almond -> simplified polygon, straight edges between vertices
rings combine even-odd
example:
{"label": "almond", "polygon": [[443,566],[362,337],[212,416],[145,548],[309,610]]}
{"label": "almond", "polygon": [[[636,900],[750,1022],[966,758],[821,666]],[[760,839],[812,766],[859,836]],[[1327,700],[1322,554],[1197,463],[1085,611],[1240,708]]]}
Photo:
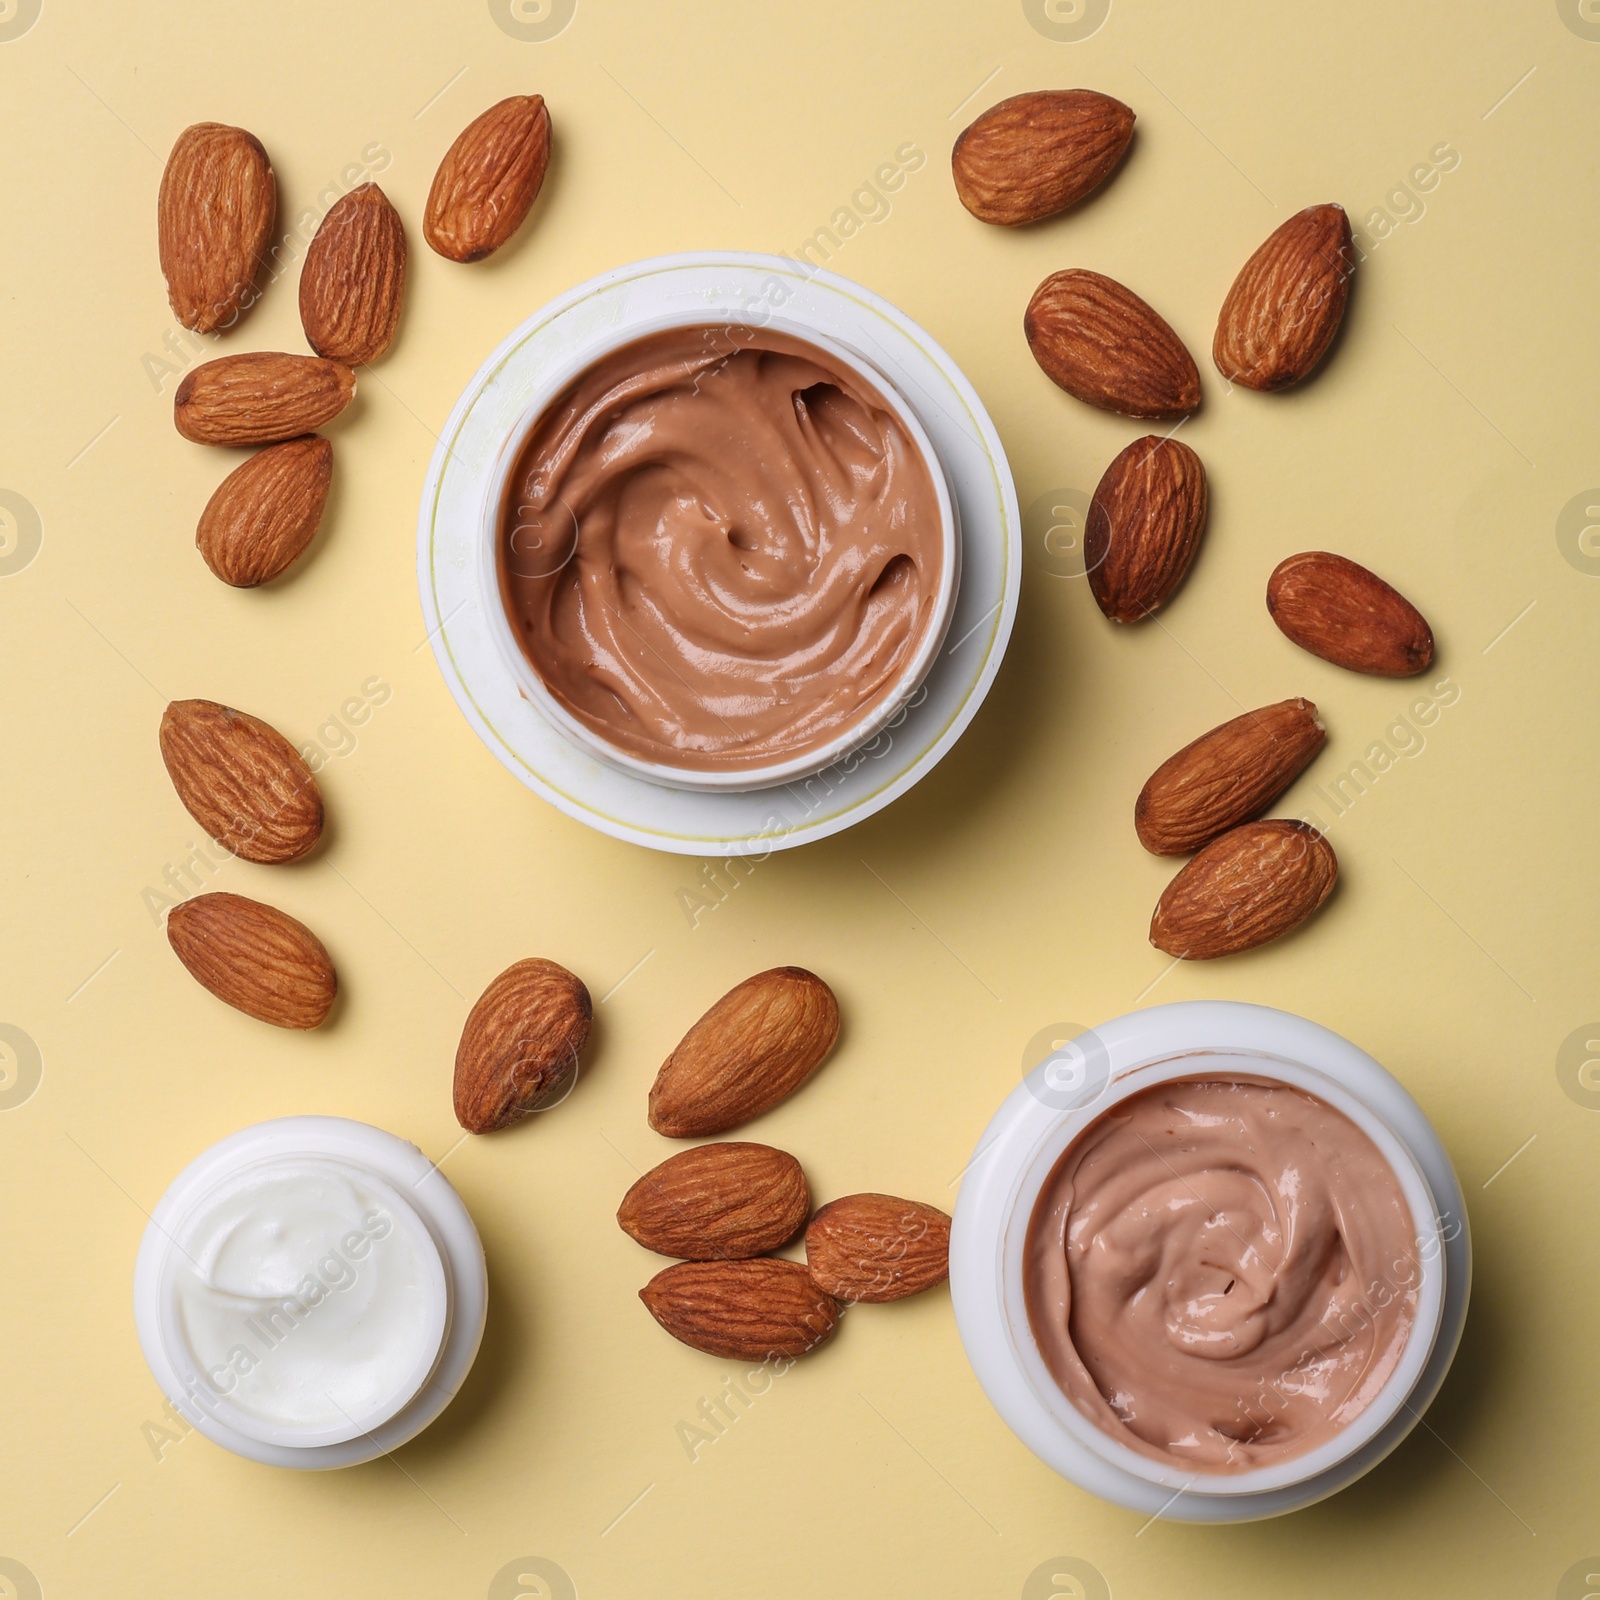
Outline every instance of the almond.
{"label": "almond", "polygon": [[180,324],[203,334],[233,323],[251,290],[265,256],[276,213],[277,198],[274,172],[262,144],[245,130],[216,123],[200,123],[183,131],[168,158],[158,196],[158,249],[171,307]]}
{"label": "almond", "polygon": [[456,262],[472,262],[493,253],[516,232],[540,191],[550,159],[551,121],[542,95],[512,96],[491,107],[465,128],[447,152],[434,177],[424,213],[423,236],[437,253]]}
{"label": "almond", "polygon": [[305,1030],[317,1027],[330,1012],[337,990],[336,974],[324,945],[304,924],[276,908],[232,893],[216,892],[200,895],[170,910],[166,929],[171,947],[195,979],[222,1001],[256,1018],[282,1027]]}
{"label": "almond", "polygon": [[1432,629],[1417,608],[1370,570],[1344,557],[1326,552],[1306,552],[1284,559],[1271,574],[1267,588],[1267,608],[1279,628],[1293,642],[1321,658],[1354,671],[1385,677],[1409,677],[1427,670],[1435,657]]}
{"label": "almond", "polygon": [[215,491],[198,521],[196,545],[211,571],[224,582],[244,589],[278,577],[298,559],[316,534],[328,498],[332,472],[332,447],[324,438],[312,434],[263,449],[233,471]]}
{"label": "almond", "polygon": [[698,1350],[727,1359],[759,1362],[771,1357],[799,1357],[830,1338],[842,1312],[837,1301],[817,1286],[804,1266],[786,1260],[764,1257],[741,1261],[685,1262],[663,1269],[640,1292],[640,1298],[660,1325],[676,1339]]}
{"label": "almond", "polygon": [[467,1131],[480,1134],[501,1129],[541,1108],[541,1103],[567,1086],[577,1070],[578,1058],[592,1027],[592,1003],[586,986],[573,974],[553,961],[535,958],[516,962],[492,981],[472,1009],[463,1028],[456,1058],[453,1095],[456,1118]]}
{"label": "almond", "polygon": [[1161,897],[1151,922],[1150,942],[1169,955],[1196,960],[1227,956],[1265,944],[1296,928],[1321,906],[1334,886],[1339,868],[1335,853],[1323,835],[1308,824],[1295,820],[1275,819],[1245,823],[1208,844],[1177,874]]}
{"label": "almond", "polygon": [[961,203],[981,221],[1010,227],[1030,223],[1066,210],[1099,187],[1118,166],[1133,136],[1135,114],[1129,107],[1102,93],[1082,89],[1025,93],[1006,99],[983,113],[958,136],[952,151],[952,172]]}
{"label": "almond", "polygon": [[1085,533],[1085,557],[1090,587],[1103,613],[1115,623],[1139,621],[1164,605],[1183,582],[1204,535],[1208,505],[1208,479],[1199,457],[1187,445],[1151,434],[1127,447],[1110,464],[1097,487],[1089,509]]}
{"label": "almond", "polygon": [[839,1300],[853,1302],[886,1302],[908,1297],[944,1281],[948,1275],[948,1254],[951,1217],[931,1206],[875,1193],[861,1193],[834,1201],[818,1210],[806,1229],[805,1244],[808,1270],[818,1285]]}
{"label": "almond", "polygon": [[1147,781],[1136,802],[1134,818],[1137,835],[1146,849],[1161,856],[1193,852],[1241,823],[1256,818],[1277,800],[1322,748],[1327,735],[1313,702],[1296,697],[1246,713],[1206,732],[1165,761]]}
{"label": "almond", "polygon": [[1084,403],[1139,419],[1172,419],[1196,412],[1201,402],[1198,370],[1189,352],[1170,326],[1137,295],[1112,279],[1082,268],[1053,273],[1037,288],[1025,312],[1024,332],[1036,361],[1051,380]]}
{"label": "almond", "polygon": [[838,1005],[828,985],[806,969],[782,966],[748,978],[717,1002],[690,1030],[662,1066],[649,1093],[649,1123],[668,1137],[703,1137],[727,1131],[761,1115],[799,1088],[816,1070],[835,1045],[839,1029]]}
{"label": "almond", "polygon": [[209,836],[235,854],[255,863],[274,864],[297,860],[313,848],[321,835],[324,817],[322,799],[314,775],[286,738],[261,719],[208,700],[173,701],[163,714],[159,735],[162,758],[182,804]]}
{"label": "almond", "polygon": [[1316,368],[1331,344],[1343,319],[1354,262],[1351,228],[1342,206],[1327,204],[1305,208],[1276,229],[1242,267],[1222,306],[1213,345],[1213,359],[1219,371],[1233,382],[1254,390],[1275,391],[1302,381]]}
{"label": "almond", "polygon": [[265,352],[225,356],[199,366],[184,377],[175,393],[174,420],[181,435],[197,443],[223,445],[255,445],[279,442],[313,431],[340,413],[355,395],[355,375],[347,366],[324,358]]}
{"label": "almond", "polygon": [[369,182],[345,194],[325,215],[308,249],[299,286],[299,310],[307,341],[318,354],[355,366],[376,360],[389,348],[398,327],[405,281],[407,256],[404,229],[398,214],[379,186]]}
{"label": "almond", "polygon": [[782,1246],[800,1230],[810,1209],[810,1192],[798,1160],[785,1152],[757,1143],[724,1142],[686,1150],[653,1168],[630,1188],[617,1214],[619,1225],[639,1244],[660,1254],[691,1260],[739,1259],[757,1256]]}

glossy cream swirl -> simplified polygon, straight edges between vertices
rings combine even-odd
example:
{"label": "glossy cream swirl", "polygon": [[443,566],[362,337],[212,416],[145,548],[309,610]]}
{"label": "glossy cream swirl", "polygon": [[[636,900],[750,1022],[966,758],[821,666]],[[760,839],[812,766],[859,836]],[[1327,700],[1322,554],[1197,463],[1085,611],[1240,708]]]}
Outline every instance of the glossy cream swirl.
{"label": "glossy cream swirl", "polygon": [[538,421],[512,470],[502,514],[498,570],[509,617],[529,660],[558,702],[596,734],[631,754],[683,768],[736,771],[798,756],[831,741],[883,702],[930,627],[943,572],[942,528],[930,467],[881,398],[812,345],[772,332],[717,326],[668,330],[620,348],[590,368]]}
{"label": "glossy cream swirl", "polygon": [[1147,1456],[1206,1472],[1240,1472],[1296,1456],[1333,1437],[1369,1405],[1397,1364],[1415,1321],[1420,1275],[1414,1221],[1393,1169],[1365,1133],[1327,1103],[1291,1087],[1248,1078],[1166,1082],[1122,1101],[1089,1127],[1058,1162],[1036,1204],[1026,1240],[1025,1291],[1034,1337],[1055,1379],[1076,1406],[1108,1432]]}

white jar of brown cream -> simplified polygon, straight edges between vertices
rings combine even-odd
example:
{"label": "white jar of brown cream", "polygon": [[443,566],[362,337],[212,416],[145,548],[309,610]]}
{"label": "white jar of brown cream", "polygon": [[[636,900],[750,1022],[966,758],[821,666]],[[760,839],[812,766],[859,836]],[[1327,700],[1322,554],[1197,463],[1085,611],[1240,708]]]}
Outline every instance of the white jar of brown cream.
{"label": "white jar of brown cream", "polygon": [[1055,1043],[986,1128],[962,1185],[951,1240],[951,1291],[961,1337],[976,1374],[1002,1418],[1039,1457],[1084,1489],[1146,1515],[1198,1522],[1240,1521],[1298,1509],[1342,1488],[1385,1457],[1415,1425],[1442,1383],[1462,1332],[1471,1274],[1464,1200],[1443,1146],[1416,1102],[1375,1060],[1333,1032],[1288,1013],[1231,1002],[1190,1002],[1141,1011]]}

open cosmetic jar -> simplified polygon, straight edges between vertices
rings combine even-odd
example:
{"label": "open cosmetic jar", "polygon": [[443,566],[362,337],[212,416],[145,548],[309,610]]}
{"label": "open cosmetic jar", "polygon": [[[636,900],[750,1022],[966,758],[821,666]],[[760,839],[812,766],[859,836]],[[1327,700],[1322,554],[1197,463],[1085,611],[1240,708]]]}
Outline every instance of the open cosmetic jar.
{"label": "open cosmetic jar", "polygon": [[152,1214],[134,1269],[135,1320],[144,1354],[159,1385],[188,1422],[226,1449],[266,1464],[303,1468],[350,1466],[393,1449],[425,1428],[453,1398],[475,1358],[487,1310],[484,1257],[473,1222],[451,1185],[415,1146],[364,1123],[330,1117],[290,1117],[246,1128],[211,1147],[180,1173]]}
{"label": "open cosmetic jar", "polygon": [[1021,518],[999,435],[971,383],[927,330],[863,285],[780,256],[708,251],[631,262],[576,286],[535,311],[484,360],[443,427],[418,507],[418,585],[427,636],[446,684],[480,739],[517,779],[567,815],[614,837],[685,855],[758,858],[836,833],[881,810],[932,770],[975,717],[997,674],[1015,617],[1021,574]]}
{"label": "open cosmetic jar", "polygon": [[1147,1009],[1051,1044],[985,1130],[963,1182],[951,1235],[951,1290],[958,1328],[973,1370],[1004,1421],[1042,1460],[1082,1488],[1143,1515],[1198,1522],[1238,1522],[1299,1509],[1353,1482],[1399,1445],[1439,1390],[1461,1337],[1471,1276],[1465,1203],[1444,1148],[1419,1107],[1391,1075],[1348,1041],[1298,1016],[1235,1002],[1192,1002]]}

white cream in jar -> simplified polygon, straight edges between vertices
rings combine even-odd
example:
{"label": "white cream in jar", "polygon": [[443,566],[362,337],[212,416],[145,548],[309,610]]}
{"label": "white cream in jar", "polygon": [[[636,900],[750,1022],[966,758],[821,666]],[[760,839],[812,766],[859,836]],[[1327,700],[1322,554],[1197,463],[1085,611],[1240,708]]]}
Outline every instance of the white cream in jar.
{"label": "white cream in jar", "polygon": [[437,1357],[444,1328],[442,1270],[437,1250],[407,1204],[373,1175],[326,1157],[309,1157],[249,1167],[201,1199],[178,1233],[172,1284],[177,1330],[209,1389],[245,1417],[276,1430],[349,1437],[391,1414],[414,1393]]}
{"label": "white cream in jar", "polygon": [[134,1275],[135,1312],[142,1346],[155,1378],[184,1416],[218,1444],[259,1461],[290,1467],[337,1467],[372,1458],[412,1437],[446,1406],[472,1365],[483,1329],[487,1288],[481,1246],[469,1215],[446,1179],[415,1146],[368,1125],[334,1118],[296,1117],[256,1125],[211,1146],[177,1177],[151,1217]]}

